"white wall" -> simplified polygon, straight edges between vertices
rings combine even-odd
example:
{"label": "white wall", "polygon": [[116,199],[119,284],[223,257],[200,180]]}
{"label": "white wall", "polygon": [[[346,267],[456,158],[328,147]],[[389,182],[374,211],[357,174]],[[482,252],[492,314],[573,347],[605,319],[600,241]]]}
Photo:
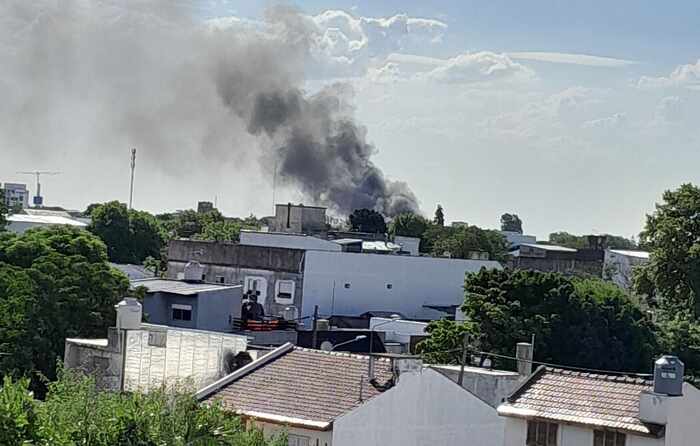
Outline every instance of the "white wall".
{"label": "white wall", "polygon": [[668,422],[666,429],[666,446],[697,446],[700,442],[700,402],[700,390],[688,383],[684,383],[683,392],[683,397],[674,397],[670,399]]}
{"label": "white wall", "polygon": [[[593,446],[594,430],[586,427],[573,425],[559,424],[558,429],[558,440],[557,444],[565,446]],[[526,444],[527,432],[527,421],[523,419],[507,417],[504,435],[504,446],[523,446]],[[676,443],[664,443],[664,439],[651,438],[627,434],[626,437],[626,446],[677,446]],[[678,444],[678,446],[685,446],[685,444]]]}
{"label": "white wall", "polygon": [[291,435],[295,435],[309,438],[309,446],[331,446],[332,440],[332,431],[320,431],[295,427],[279,425],[279,424],[268,423],[257,420],[253,423],[257,428],[262,430],[267,438],[278,436],[282,433],[286,433]]}
{"label": "white wall", "polygon": [[336,419],[333,430],[333,446],[406,446],[461,445],[502,446],[505,420],[497,415],[495,410],[436,371],[425,368],[422,372],[402,374],[397,386],[372,399],[350,412]]}
{"label": "white wall", "polygon": [[275,247],[306,250],[318,250],[339,252],[343,249],[339,244],[326,240],[310,236],[278,233],[268,233],[248,231],[241,231],[240,236],[240,244],[254,246]]}
{"label": "white wall", "polygon": [[305,259],[302,316],[311,316],[315,305],[319,305],[320,313],[326,315],[358,315],[371,310],[398,311],[411,318],[430,318],[435,312],[422,308],[425,304],[442,305],[460,305],[464,299],[463,285],[466,272],[477,272],[482,267],[501,269],[499,262],[406,256],[308,251]]}
{"label": "white wall", "polygon": [[149,389],[161,386],[164,383],[174,384],[178,381],[191,381],[194,389],[199,389],[224,376],[226,372],[224,359],[228,353],[233,355],[246,350],[247,342],[244,336],[196,330],[176,329],[169,327],[163,331],[167,333],[166,347],[149,346],[149,334],[156,330],[128,330],[126,342],[126,358],[124,372],[124,390],[128,391],[142,389]]}

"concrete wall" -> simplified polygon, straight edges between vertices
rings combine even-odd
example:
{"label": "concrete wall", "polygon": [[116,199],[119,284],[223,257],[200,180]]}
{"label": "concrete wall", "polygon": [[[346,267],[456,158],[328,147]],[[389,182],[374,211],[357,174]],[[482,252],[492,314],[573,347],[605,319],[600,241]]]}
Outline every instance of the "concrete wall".
{"label": "concrete wall", "polygon": [[277,233],[271,233],[248,231],[241,231],[240,238],[240,244],[243,245],[269,247],[287,248],[305,250],[341,251],[342,247],[338,244],[331,241],[321,239],[316,237],[305,235]]}
{"label": "concrete wall", "polygon": [[276,424],[263,422],[256,420],[253,425],[262,430],[267,438],[278,436],[283,433],[309,438],[309,446],[331,446],[332,442],[332,431],[320,431]]}
{"label": "concrete wall", "polygon": [[[465,367],[462,386],[475,395],[494,408],[497,408],[515,389],[520,383],[523,377],[514,372],[495,370],[491,370],[475,367]],[[451,365],[431,365],[430,367],[434,369],[456,383],[460,372],[460,367]]]}
{"label": "concrete wall", "polygon": [[197,328],[204,330],[219,331],[230,331],[233,319],[240,318],[241,314],[242,300],[242,286],[230,289],[218,291],[209,291],[198,294],[199,305],[198,305]]}
{"label": "concrete wall", "polygon": [[423,257],[311,251],[307,251],[304,267],[304,275],[302,316],[311,316],[315,305],[319,305],[320,313],[326,315],[358,315],[371,310],[400,312],[410,318],[429,318],[436,313],[423,308],[425,304],[439,305],[460,305],[464,298],[463,284],[466,272],[477,272],[481,267],[492,268],[502,268],[498,262]]}
{"label": "concrete wall", "polygon": [[502,446],[505,421],[497,415],[496,410],[469,393],[461,389],[454,383],[432,369],[424,369],[419,372],[402,374],[396,386],[337,419],[334,423],[333,434],[333,446],[394,446],[461,445]]}
{"label": "concrete wall", "polygon": [[644,258],[625,255],[609,250],[605,250],[604,271],[604,278],[613,282],[622,288],[626,289],[630,289],[632,284],[632,273],[634,268],[648,262],[650,260]]}
{"label": "concrete wall", "polygon": [[666,441],[665,446],[697,446],[700,441],[700,423],[698,423],[700,408],[700,390],[688,383],[684,383],[683,392],[683,396],[670,398],[670,403],[668,417],[668,423],[666,429]]}
{"label": "concrete wall", "polygon": [[[204,329],[206,328],[198,325],[199,305],[199,300],[196,295],[190,296],[185,296],[168,293],[158,292],[153,293],[147,293],[144,299],[143,306],[143,310],[149,323],[167,325],[177,327],[195,329]],[[192,317],[190,321],[176,320],[172,318],[172,304],[185,305],[191,306],[192,310]]]}
{"label": "concrete wall", "polygon": [[326,208],[298,205],[278,204],[275,207],[275,218],[271,223],[272,229],[277,232],[306,233],[322,231],[325,229]]}

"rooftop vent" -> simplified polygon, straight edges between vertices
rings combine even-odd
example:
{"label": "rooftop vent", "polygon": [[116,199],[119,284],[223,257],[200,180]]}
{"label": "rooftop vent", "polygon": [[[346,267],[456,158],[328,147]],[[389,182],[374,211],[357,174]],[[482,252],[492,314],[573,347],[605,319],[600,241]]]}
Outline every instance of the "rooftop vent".
{"label": "rooftop vent", "polygon": [[202,282],[203,278],[204,271],[204,267],[200,263],[196,261],[189,261],[184,268],[184,281],[189,282]]}
{"label": "rooftop vent", "polygon": [[684,373],[684,364],[678,357],[664,355],[655,362],[654,375],[654,392],[658,394],[662,394],[670,396],[682,396]]}

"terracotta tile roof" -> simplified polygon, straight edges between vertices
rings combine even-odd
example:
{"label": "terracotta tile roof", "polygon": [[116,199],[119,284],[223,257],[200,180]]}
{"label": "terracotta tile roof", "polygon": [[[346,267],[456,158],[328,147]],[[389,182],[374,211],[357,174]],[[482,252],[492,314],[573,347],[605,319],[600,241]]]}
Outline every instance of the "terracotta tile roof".
{"label": "terracotta tile roof", "polygon": [[642,422],[639,418],[639,400],[641,391],[652,391],[653,382],[645,379],[618,375],[605,375],[558,369],[541,367],[519,388],[498,409],[499,415],[548,420],[618,430],[637,434],[657,436],[663,432],[663,426]]}
{"label": "terracotta tile roof", "polygon": [[378,358],[375,363],[375,384],[368,383],[368,356],[289,347],[286,351],[271,359],[261,358],[248,366],[254,366],[257,361],[262,364],[222,385],[216,390],[200,391],[203,401],[222,400],[224,406],[239,413],[286,424],[298,424],[321,429],[327,428],[334,419],[361,404],[360,397],[360,383],[363,376],[362,396],[364,401],[377,395],[390,386],[392,376],[390,360]]}

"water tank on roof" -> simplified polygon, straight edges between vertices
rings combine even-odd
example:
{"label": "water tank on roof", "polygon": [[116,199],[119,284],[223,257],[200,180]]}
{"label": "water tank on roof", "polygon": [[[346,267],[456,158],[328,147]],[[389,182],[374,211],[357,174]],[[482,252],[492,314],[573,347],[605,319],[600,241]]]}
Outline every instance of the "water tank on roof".
{"label": "water tank on roof", "polygon": [[131,330],[140,329],[142,314],[142,306],[136,298],[127,297],[114,306],[117,314],[116,319],[116,325],[118,329]]}
{"label": "water tank on roof", "polygon": [[680,359],[674,356],[670,356],[664,355],[655,362],[654,375],[654,392],[658,394],[663,394],[671,396],[682,396],[682,392],[684,376],[684,364]]}
{"label": "water tank on roof", "polygon": [[184,280],[188,282],[202,282],[203,278],[204,271],[204,267],[200,263],[196,261],[189,261],[184,268]]}

